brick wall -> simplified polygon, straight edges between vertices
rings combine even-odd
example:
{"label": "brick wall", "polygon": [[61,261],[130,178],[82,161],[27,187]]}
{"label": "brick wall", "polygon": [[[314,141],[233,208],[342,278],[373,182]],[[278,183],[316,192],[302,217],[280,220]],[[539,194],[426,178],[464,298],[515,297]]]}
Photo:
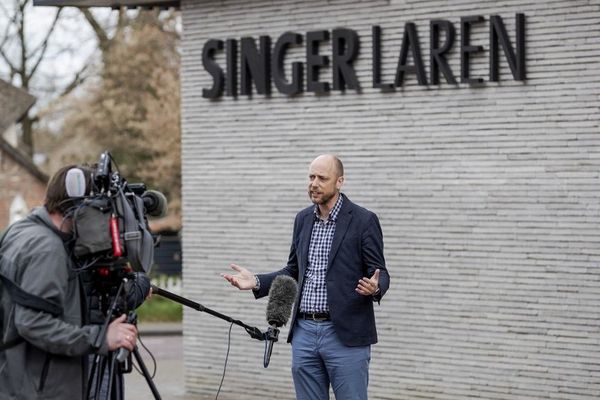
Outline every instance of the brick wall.
{"label": "brick wall", "polygon": [[[600,3],[596,1],[353,1],[349,0],[309,1],[183,1],[182,127],[184,294],[204,305],[264,329],[266,299],[255,301],[250,293],[234,290],[219,276],[232,261],[260,273],[280,268],[287,260],[294,214],[309,203],[305,193],[307,165],[318,153],[338,153],[346,167],[345,193],[354,201],[378,213],[382,224],[391,288],[376,312],[380,342],[373,347],[369,396],[374,399],[597,399],[600,395],[600,285],[599,266],[600,72]],[[227,97],[212,101],[202,98],[202,88],[210,88],[211,79],[202,66],[202,47],[209,38],[224,39],[268,35],[275,39],[285,31],[305,32],[338,27],[355,29],[361,38],[361,54],[355,65],[363,90],[319,96],[307,92],[291,98],[280,94]],[[474,27],[471,43],[484,46],[484,52],[474,59],[470,74],[486,78],[482,85],[450,84],[419,86],[413,73],[403,87],[390,94],[371,88],[371,25],[382,26],[383,81],[393,81],[405,21],[416,23],[424,59],[429,58],[429,20],[448,19],[459,29],[460,16],[483,15],[486,21]],[[269,369],[262,369],[262,343],[251,340],[241,328],[233,326],[228,367],[220,399],[294,399],[290,368],[291,350],[284,340],[276,344]],[[213,397],[220,383],[227,346],[228,324],[205,313],[184,310],[186,389]],[[488,82],[489,15],[502,15],[514,46],[516,12],[526,14],[527,82],[513,81],[502,52],[500,83]],[[459,70],[458,36],[448,58],[456,76]],[[291,51],[286,63],[303,60],[303,45]],[[330,69],[323,69],[322,80],[331,82]],[[330,46],[323,45],[321,54],[331,54]],[[216,58],[224,66],[224,55]]]}
{"label": "brick wall", "polygon": [[8,224],[10,219],[10,207],[16,196],[20,195],[24,200],[29,209],[43,204],[46,185],[5,152],[0,151],[0,231],[4,229]]}

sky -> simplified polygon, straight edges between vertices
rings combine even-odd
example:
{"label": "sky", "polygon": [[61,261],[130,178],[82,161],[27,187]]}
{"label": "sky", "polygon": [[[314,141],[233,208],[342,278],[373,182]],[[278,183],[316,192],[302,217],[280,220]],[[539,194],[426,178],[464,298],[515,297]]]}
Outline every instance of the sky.
{"label": "sky", "polygon": [[[73,77],[94,55],[97,43],[93,32],[89,25],[77,8],[68,7],[63,9],[60,22],[53,34],[44,61],[39,65],[39,70],[30,90],[38,99],[38,105],[46,103],[53,98],[53,93],[58,92],[71,81]],[[57,12],[57,7],[41,7],[28,4],[26,11],[25,32],[28,47],[31,52],[44,40]],[[17,0],[0,0],[0,44],[5,34],[7,21],[7,15],[12,15],[13,2]],[[103,22],[116,12],[107,9],[98,9],[93,11]],[[17,60],[20,55],[20,49],[14,45],[7,49],[12,60]],[[4,62],[0,59],[0,77],[8,80],[8,68]],[[13,82],[18,86],[20,82]]]}

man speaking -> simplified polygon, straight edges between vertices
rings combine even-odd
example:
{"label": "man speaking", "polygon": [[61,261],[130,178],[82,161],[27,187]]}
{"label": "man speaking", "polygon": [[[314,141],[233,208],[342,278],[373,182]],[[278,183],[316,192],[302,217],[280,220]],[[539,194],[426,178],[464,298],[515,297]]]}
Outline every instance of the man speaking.
{"label": "man speaking", "polygon": [[299,290],[296,300],[288,342],[292,343],[292,370],[297,400],[321,400],[329,398],[329,385],[333,388],[336,398],[347,400],[367,400],[370,345],[377,342],[373,302],[379,302],[389,288],[390,278],[384,261],[382,232],[377,215],[353,203],[340,191],[344,181],[343,163],[334,155],[320,155],[310,165],[309,172],[308,195],[314,204],[298,213],[295,220],[291,247],[287,265],[280,270],[272,273],[255,275],[248,270],[235,264],[230,265],[236,274],[221,274],[228,282],[242,290],[252,289],[256,298],[266,296],[275,277],[279,275],[292,276],[298,283]]}

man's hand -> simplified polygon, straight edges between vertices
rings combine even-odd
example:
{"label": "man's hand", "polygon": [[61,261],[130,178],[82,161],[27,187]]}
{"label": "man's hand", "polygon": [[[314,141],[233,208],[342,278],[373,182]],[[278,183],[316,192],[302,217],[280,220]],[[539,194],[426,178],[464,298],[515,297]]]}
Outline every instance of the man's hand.
{"label": "man's hand", "polygon": [[232,285],[236,287],[241,290],[248,290],[252,289],[256,286],[256,282],[255,277],[250,271],[242,267],[235,264],[230,264],[230,267],[238,273],[234,275],[222,273],[221,276],[225,279]]}
{"label": "man's hand", "polygon": [[366,296],[370,296],[375,295],[379,287],[378,283],[379,279],[380,270],[376,269],[372,277],[368,278],[364,277],[359,280],[358,285],[355,290],[360,294]]}
{"label": "man's hand", "polygon": [[126,315],[124,314],[109,324],[106,335],[106,340],[109,351],[113,351],[119,348],[126,348],[132,352],[136,344],[137,330],[134,324],[126,323]]}

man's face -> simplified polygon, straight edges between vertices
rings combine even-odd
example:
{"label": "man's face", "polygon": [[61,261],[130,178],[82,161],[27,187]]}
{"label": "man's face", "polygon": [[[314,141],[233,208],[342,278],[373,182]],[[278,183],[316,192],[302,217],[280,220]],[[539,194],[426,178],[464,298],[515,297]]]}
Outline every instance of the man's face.
{"label": "man's face", "polygon": [[338,177],[336,173],[333,160],[323,157],[319,157],[311,163],[309,170],[309,175],[308,194],[312,202],[318,205],[327,204],[330,200],[334,198],[340,188],[343,181],[343,177]]}

